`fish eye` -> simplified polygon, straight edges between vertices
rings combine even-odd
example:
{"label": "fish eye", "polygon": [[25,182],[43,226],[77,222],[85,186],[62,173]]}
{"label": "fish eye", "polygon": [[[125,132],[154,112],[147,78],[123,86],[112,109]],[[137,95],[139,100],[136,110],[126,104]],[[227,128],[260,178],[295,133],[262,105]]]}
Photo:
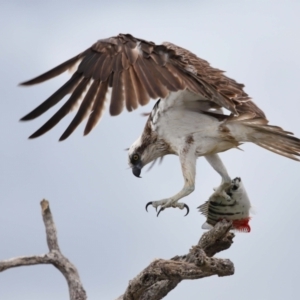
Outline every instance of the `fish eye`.
{"label": "fish eye", "polygon": [[138,161],[139,159],[139,155],[138,154],[134,154],[132,157],[133,161]]}

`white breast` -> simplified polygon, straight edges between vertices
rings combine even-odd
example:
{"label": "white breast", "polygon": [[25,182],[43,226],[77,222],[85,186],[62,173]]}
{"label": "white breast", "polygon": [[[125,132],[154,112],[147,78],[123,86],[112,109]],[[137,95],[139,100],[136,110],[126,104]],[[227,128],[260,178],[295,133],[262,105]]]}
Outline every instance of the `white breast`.
{"label": "white breast", "polygon": [[[199,101],[199,96],[186,91],[180,91],[182,92],[171,93],[167,99],[163,99],[157,104],[153,108],[151,115],[152,123],[151,121],[152,130],[157,132],[158,136],[166,141],[172,148],[175,153],[178,153],[185,143],[187,137],[192,136],[196,145],[195,149],[198,156],[224,151],[233,147],[233,145],[223,142],[219,132],[219,125],[221,124],[216,118],[200,113],[198,108],[201,107],[201,98]],[[186,104],[187,101],[194,101],[199,107],[197,107],[197,111],[192,110]],[[188,100],[183,97],[189,96]]]}

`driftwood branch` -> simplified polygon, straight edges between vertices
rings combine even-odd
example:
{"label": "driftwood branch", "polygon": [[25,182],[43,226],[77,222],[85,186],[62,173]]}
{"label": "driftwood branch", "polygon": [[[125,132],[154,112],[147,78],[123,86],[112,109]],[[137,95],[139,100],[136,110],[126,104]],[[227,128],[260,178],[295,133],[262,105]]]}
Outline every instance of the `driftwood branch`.
{"label": "driftwood branch", "polygon": [[61,252],[59,248],[56,228],[53,220],[48,201],[42,199],[41,203],[43,220],[45,225],[46,231],[47,242],[49,250],[49,253],[41,255],[21,257],[14,258],[2,261],[0,261],[0,273],[10,268],[22,266],[26,266],[40,264],[51,264],[54,266],[63,274],[67,281],[69,288],[70,300],[83,300],[87,299],[86,293],[82,285],[78,272],[76,268]]}
{"label": "driftwood branch", "polygon": [[202,235],[197,245],[192,247],[187,255],[173,257],[169,260],[158,259],[154,261],[131,281],[130,281],[125,293],[116,300],[157,300],[161,299],[177,286],[182,280],[191,279],[198,279],[214,275],[223,276],[234,275],[234,265],[230,260],[226,259],[212,258],[213,255],[230,247],[233,242],[234,233],[229,232],[232,223],[224,220],[216,224],[214,228]]}
{"label": "driftwood branch", "polygon": [[[234,234],[228,231],[231,229],[231,223],[224,220],[216,224],[214,228],[202,235],[197,245],[193,246],[190,250],[188,254],[174,257],[169,260],[156,259],[130,282],[124,294],[116,300],[157,300],[163,298],[183,280],[192,279],[198,279],[214,275],[223,276],[228,276],[234,274],[234,265],[229,259],[221,259],[212,257],[219,252],[228,249],[233,242]],[[71,300],[83,300],[87,299],[86,293],[83,287],[76,267],[61,253],[58,242],[56,228],[53,220],[48,201],[44,200],[41,203],[43,220],[45,225],[47,241],[49,253],[40,255],[21,257],[0,261],[0,273],[10,268],[40,264],[52,264],[63,274],[67,281]]]}

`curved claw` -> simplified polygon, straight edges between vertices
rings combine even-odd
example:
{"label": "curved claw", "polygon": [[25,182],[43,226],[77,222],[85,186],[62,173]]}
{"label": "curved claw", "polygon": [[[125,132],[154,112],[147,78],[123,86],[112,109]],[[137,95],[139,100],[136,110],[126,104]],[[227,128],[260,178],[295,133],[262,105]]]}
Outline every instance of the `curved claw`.
{"label": "curved claw", "polygon": [[158,212],[157,214],[157,218],[159,216],[160,212],[164,210],[166,208],[162,207],[161,207]]}
{"label": "curved claw", "polygon": [[184,204],[184,208],[186,208],[187,212],[184,216],[187,216],[189,213],[189,209],[188,205]]}
{"label": "curved claw", "polygon": [[[157,207],[155,207],[157,214],[157,218],[161,212],[166,208],[164,207],[160,207],[159,211],[157,213]],[[185,204],[184,205],[184,209],[185,207],[187,211],[185,215],[183,216],[187,216],[188,215],[190,210],[189,211],[189,206]],[[147,203],[145,207],[145,208],[148,213],[148,209],[147,211],[149,205],[151,205],[154,203],[151,201]]]}
{"label": "curved claw", "polygon": [[147,209],[150,204],[151,206],[153,202],[151,201],[147,203],[145,207],[145,208],[148,213],[148,211]]}

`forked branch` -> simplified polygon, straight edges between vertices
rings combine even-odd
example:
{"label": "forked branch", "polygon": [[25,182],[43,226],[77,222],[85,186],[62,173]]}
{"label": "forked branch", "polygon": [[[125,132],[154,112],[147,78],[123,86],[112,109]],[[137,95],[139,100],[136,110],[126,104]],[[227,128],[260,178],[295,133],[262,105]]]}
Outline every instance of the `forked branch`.
{"label": "forked branch", "polygon": [[161,299],[177,286],[182,280],[191,279],[198,279],[214,275],[223,276],[234,275],[234,265],[230,260],[226,259],[212,258],[214,254],[229,248],[233,242],[234,233],[229,232],[232,223],[224,220],[216,224],[214,228],[202,235],[197,245],[192,247],[187,255],[177,256],[169,260],[158,259],[154,261],[138,275],[134,279],[130,281],[124,295],[115,300],[157,300]]}
{"label": "forked branch", "polygon": [[[192,247],[188,254],[174,257],[169,260],[156,259],[130,282],[124,294],[116,300],[156,300],[161,299],[177,286],[182,280],[193,279],[198,279],[214,275],[223,276],[228,276],[234,274],[234,265],[230,260],[226,259],[212,258],[216,253],[228,249],[233,242],[234,233],[229,232],[232,223],[225,221],[219,221],[214,228],[202,235],[197,245]],[[53,220],[48,201],[44,200],[41,203],[43,220],[45,225],[47,241],[49,253],[40,255],[21,257],[0,261],[0,272],[14,267],[25,266],[40,264],[52,264],[63,274],[67,281],[71,300],[83,300],[87,299],[86,293],[81,283],[79,275],[75,266],[61,253],[58,242],[56,228]]]}
{"label": "forked branch", "polygon": [[63,274],[67,281],[69,288],[70,300],[83,300],[87,299],[86,293],[82,285],[78,272],[76,268],[61,252],[59,248],[56,228],[53,220],[48,201],[46,200],[42,200],[41,203],[43,220],[45,225],[46,231],[47,242],[49,250],[49,253],[41,255],[30,256],[13,258],[8,260],[0,261],[0,272],[4,271],[10,268],[22,266],[25,266],[41,264],[51,264],[54,266]]}

